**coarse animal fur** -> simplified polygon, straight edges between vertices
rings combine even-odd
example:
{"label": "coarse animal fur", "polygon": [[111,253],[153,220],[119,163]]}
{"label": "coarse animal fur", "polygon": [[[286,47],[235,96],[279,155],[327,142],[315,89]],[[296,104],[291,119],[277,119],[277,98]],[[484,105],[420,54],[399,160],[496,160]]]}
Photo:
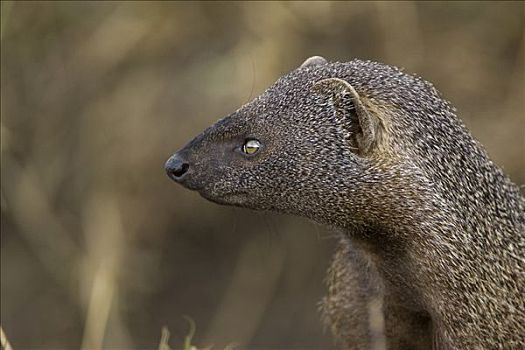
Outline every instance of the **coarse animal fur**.
{"label": "coarse animal fur", "polygon": [[[329,292],[323,303],[324,316],[341,347],[352,349],[382,348],[397,349],[525,349],[525,201],[518,188],[489,158],[482,146],[471,136],[451,107],[430,83],[385,64],[356,60],[346,63],[329,63],[319,56],[307,60],[302,66],[281,78],[260,96],[206,130],[168,160],[166,168],[171,178],[208,199],[221,204],[300,215],[330,226],[341,233],[340,246],[328,275]],[[242,151],[246,140],[258,140],[261,146],[253,155]],[[370,305],[379,305],[382,327],[374,327]]]}

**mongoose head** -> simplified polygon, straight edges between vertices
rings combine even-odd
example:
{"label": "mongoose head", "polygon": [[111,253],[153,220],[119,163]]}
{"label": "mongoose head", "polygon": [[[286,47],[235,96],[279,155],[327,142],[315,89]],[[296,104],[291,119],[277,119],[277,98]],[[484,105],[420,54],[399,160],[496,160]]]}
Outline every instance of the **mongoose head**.
{"label": "mongoose head", "polygon": [[324,223],[335,223],[340,215],[341,220],[348,221],[348,209],[354,213],[355,218],[359,219],[359,208],[372,205],[369,191],[374,191],[373,187],[381,182],[387,171],[383,154],[387,148],[386,126],[384,120],[368,98],[360,93],[343,77],[338,77],[336,66],[317,56],[308,59],[297,69],[280,79],[260,96],[205,130],[172,156],[166,163],[165,167],[169,177],[185,187],[199,192],[203,197],[216,203],[244,207],[259,210],[268,210],[305,216]]}
{"label": "mongoose head", "polygon": [[[424,310],[446,330],[435,339],[455,339],[450,348],[489,348],[505,339],[515,339],[523,322],[523,288],[518,284],[519,246],[523,242],[525,203],[518,189],[488,157],[486,153],[465,128],[450,106],[430,83],[386,65],[356,60],[346,63],[329,63],[319,57],[313,57],[279,80],[259,97],[204,131],[167,161],[166,170],[170,178],[214,202],[260,210],[270,210],[304,216],[342,229],[370,252],[388,288],[394,285],[393,301],[400,296],[410,304],[409,310]],[[345,289],[348,279],[337,270],[336,275]],[[507,320],[505,324],[495,324],[485,320]]]}

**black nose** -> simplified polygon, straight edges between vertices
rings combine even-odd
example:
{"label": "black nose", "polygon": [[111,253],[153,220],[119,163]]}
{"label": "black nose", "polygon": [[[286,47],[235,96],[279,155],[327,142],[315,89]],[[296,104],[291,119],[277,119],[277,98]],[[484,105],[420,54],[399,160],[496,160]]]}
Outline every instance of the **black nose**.
{"label": "black nose", "polygon": [[185,162],[178,154],[174,154],[173,156],[169,158],[165,165],[165,169],[169,177],[174,181],[179,182],[183,179],[185,174],[189,171],[189,164]]}

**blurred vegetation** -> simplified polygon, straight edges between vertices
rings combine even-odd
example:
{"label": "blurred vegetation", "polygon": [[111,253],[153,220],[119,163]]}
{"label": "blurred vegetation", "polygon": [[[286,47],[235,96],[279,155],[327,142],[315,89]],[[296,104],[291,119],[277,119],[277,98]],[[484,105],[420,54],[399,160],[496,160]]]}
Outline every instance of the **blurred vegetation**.
{"label": "blurred vegetation", "polygon": [[129,348],[158,349],[160,331],[164,325],[171,329],[171,346],[184,343],[188,326],[182,315],[189,315],[200,329],[191,341],[200,347],[223,348],[232,343],[251,349],[303,348],[331,349],[331,336],[323,332],[316,306],[324,291],[323,279],[333,247],[331,233],[305,220],[218,206],[172,183],[164,174],[163,162],[176,150],[206,126],[254,97],[281,75],[297,67],[307,56],[322,55],[331,60],[370,59],[400,66],[433,82],[456,107],[469,128],[516,183],[525,184],[524,28],[525,14],[523,2],[176,2],[1,2],[1,324],[14,349],[38,348],[67,349]]}

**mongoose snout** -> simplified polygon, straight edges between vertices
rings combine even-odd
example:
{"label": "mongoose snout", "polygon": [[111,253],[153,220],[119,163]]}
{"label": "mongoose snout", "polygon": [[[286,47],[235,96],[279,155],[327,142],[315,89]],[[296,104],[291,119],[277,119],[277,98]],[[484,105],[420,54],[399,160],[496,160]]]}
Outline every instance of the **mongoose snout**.
{"label": "mongoose snout", "polygon": [[180,183],[184,179],[188,172],[190,165],[182,159],[182,158],[177,152],[172,156],[171,156],[165,164],[165,169],[169,177],[176,182]]}

